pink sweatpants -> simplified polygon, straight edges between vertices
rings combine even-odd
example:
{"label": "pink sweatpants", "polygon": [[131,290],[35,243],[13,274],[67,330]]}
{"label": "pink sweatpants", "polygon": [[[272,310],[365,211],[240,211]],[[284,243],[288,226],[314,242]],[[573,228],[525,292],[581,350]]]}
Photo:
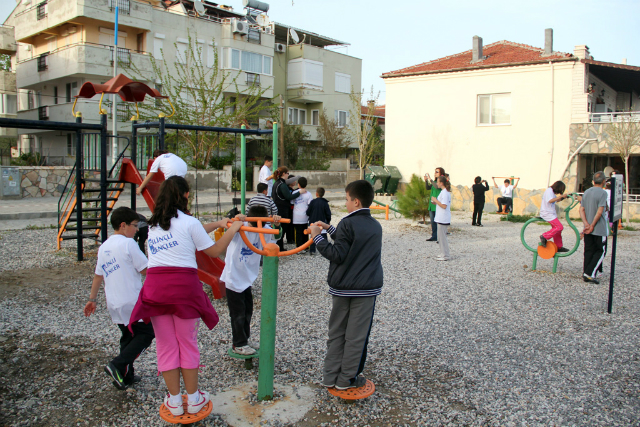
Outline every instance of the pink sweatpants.
{"label": "pink sweatpants", "polygon": [[151,316],[151,320],[155,334],[157,354],[158,371],[161,372],[172,370],[177,368],[196,369],[199,367],[200,357],[198,346],[197,337],[200,319],[182,319],[173,315]]}
{"label": "pink sweatpants", "polygon": [[547,232],[542,234],[543,237],[548,240],[552,239],[558,248],[563,247],[563,243],[561,234],[563,230],[563,226],[560,221],[556,218],[548,223],[553,227]]}

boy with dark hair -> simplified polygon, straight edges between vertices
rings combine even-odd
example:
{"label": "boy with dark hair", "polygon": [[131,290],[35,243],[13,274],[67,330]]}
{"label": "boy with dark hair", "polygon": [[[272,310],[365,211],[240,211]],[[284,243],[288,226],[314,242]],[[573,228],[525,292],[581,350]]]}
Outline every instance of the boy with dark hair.
{"label": "boy with dark hair", "polygon": [[[328,340],[323,372],[323,385],[341,390],[365,386],[366,380],[360,375],[364,369],[376,298],[380,294],[383,283],[383,273],[381,261],[382,229],[378,221],[371,216],[369,208],[374,198],[374,189],[366,180],[358,180],[346,185],[346,205],[348,213],[335,228],[323,222],[318,222],[311,226],[311,234],[320,253],[330,261],[328,277],[329,292],[332,296],[332,309],[329,321]],[[324,230],[329,233],[333,240],[333,245],[320,233]]]}
{"label": "boy with dark hair", "polygon": [[103,279],[108,310],[114,323],[117,324],[122,334],[120,341],[120,353],[104,367],[105,372],[113,379],[113,385],[122,391],[130,385],[141,380],[134,373],[133,363],[151,344],[155,336],[153,326],[140,321],[132,325],[133,335],[129,330],[128,326],[132,311],[137,301],[142,286],[141,275],[146,273],[147,259],[133,239],[138,227],[138,214],[127,207],[120,207],[111,212],[111,224],[116,232],[99,247],[96,267],[89,300],[84,308],[84,314],[88,317],[95,312],[97,294]]}
{"label": "boy with dark hair", "polygon": [[[253,310],[253,300],[251,288],[253,283],[258,276],[261,257],[250,249],[241,238],[240,233],[236,233],[227,249],[225,259],[225,267],[219,279],[225,283],[228,308],[231,320],[232,338],[232,348],[234,352],[243,355],[254,355],[259,347],[250,341],[250,326]],[[252,206],[247,213],[247,217],[267,217],[267,209],[263,206]],[[258,249],[263,249],[258,233],[246,232],[247,239]],[[273,235],[264,234],[266,244],[277,241]],[[278,229],[280,217],[274,214],[274,227]],[[244,220],[244,216],[240,215],[235,218]],[[257,223],[251,223],[255,228]],[[267,224],[264,228],[270,228]]]}
{"label": "boy with dark hair", "polygon": [[478,226],[482,227],[481,220],[485,202],[485,192],[490,190],[487,181],[482,179],[479,175],[474,180],[474,185],[472,186],[472,190],[474,197],[474,208],[472,218],[472,226]]}
{"label": "boy with dark hair", "polygon": [[[309,223],[309,219],[307,215],[307,210],[309,205],[313,198],[310,193],[305,191],[297,198],[293,200],[293,211],[292,220],[294,231],[294,238],[296,247],[300,247],[308,241],[309,237],[303,233],[307,228]],[[307,179],[304,177],[300,177],[298,181],[298,185],[300,189],[306,189],[307,183]],[[305,249],[299,253],[306,253]]]}
{"label": "boy with dark hair", "polygon": [[[316,193],[316,198],[310,202],[306,213],[309,218],[309,224],[311,225],[319,221],[328,224],[331,222],[331,210],[328,201],[324,198],[325,190],[323,187],[318,187]],[[308,252],[313,256],[316,252],[316,247],[315,243],[312,243]]]}
{"label": "boy with dark hair", "polygon": [[250,199],[249,203],[247,205],[247,211],[255,206],[263,206],[267,211],[267,216],[272,216],[278,214],[278,209],[275,203],[268,195],[268,185],[264,183],[259,183],[257,186],[257,195]]}
{"label": "boy with dark hair", "polygon": [[272,192],[273,179],[273,175],[271,169],[273,165],[273,160],[272,156],[266,155],[264,158],[264,163],[259,173],[259,182],[267,185],[267,196],[270,197]]}

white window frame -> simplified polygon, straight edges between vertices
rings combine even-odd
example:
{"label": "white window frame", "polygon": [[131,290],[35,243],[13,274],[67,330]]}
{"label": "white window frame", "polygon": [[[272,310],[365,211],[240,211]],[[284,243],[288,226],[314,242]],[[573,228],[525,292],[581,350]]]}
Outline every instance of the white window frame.
{"label": "white window frame", "polygon": [[[271,76],[273,75],[273,57],[249,51],[245,51],[233,48],[225,47],[223,50],[222,68],[243,71],[250,73]],[[260,70],[248,70],[243,64],[242,57],[243,53],[260,56]],[[237,61],[237,66],[234,66],[234,60],[233,62],[234,52],[238,56]],[[268,64],[269,72],[265,72],[265,64]]]}
{"label": "white window frame", "polygon": [[[307,119],[307,113],[306,109],[302,109],[293,107],[289,107],[288,110],[288,117],[287,115],[289,125],[306,125]],[[300,119],[304,116],[304,122]]]}
{"label": "white window frame", "polygon": [[181,64],[186,64],[187,60],[187,50],[189,47],[189,43],[188,39],[182,38],[176,38],[176,47],[175,62]]}
{"label": "white window frame", "polygon": [[[335,110],[335,118],[337,127],[341,128],[344,127],[348,127],[349,125],[349,112],[345,110]],[[344,112],[345,120],[343,125],[340,124],[340,114]]]}
{"label": "white window frame", "polygon": [[[509,113],[509,123],[494,123],[493,108],[493,97],[496,96],[507,95],[511,98],[511,92],[505,92],[503,93],[481,94],[477,95],[477,115],[476,120],[477,126],[481,127],[494,126],[511,126],[511,107]],[[489,123],[481,123],[480,119],[481,107],[481,99],[488,98],[489,100]]]}
{"label": "white window frame", "polygon": [[206,66],[209,68],[213,68],[215,63],[215,51],[214,51],[217,46],[212,42],[208,42],[207,47],[207,61]]}
{"label": "white window frame", "polygon": [[[320,112],[319,108],[314,110],[311,110],[311,125],[315,126],[319,126]],[[314,115],[316,116],[317,120],[318,121],[314,120]]]}
{"label": "white window frame", "polygon": [[[351,91],[351,75],[339,72],[335,72],[335,92],[341,93],[345,93],[349,94]],[[342,85],[347,85],[344,89]],[[344,81],[344,83],[340,82]]]}
{"label": "white window frame", "polygon": [[166,35],[158,33],[154,33],[154,46],[153,55],[156,60],[163,60],[163,54],[164,46],[163,48],[165,36]]}

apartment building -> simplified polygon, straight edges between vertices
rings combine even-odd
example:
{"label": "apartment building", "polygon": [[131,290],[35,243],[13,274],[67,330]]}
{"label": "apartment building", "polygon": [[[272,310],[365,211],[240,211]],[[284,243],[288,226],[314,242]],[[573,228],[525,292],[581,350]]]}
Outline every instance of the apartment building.
{"label": "apartment building", "polygon": [[[0,118],[17,118],[17,91],[15,74],[10,70],[0,70]],[[14,36],[14,29],[8,26],[0,25],[0,54],[7,55],[15,57],[17,47]],[[17,133],[16,129],[0,128],[0,137],[17,138]]]}
{"label": "apartment building", "polygon": [[[414,173],[420,176],[442,165],[450,175],[454,185],[471,186],[476,175],[489,179],[493,176],[516,176],[522,178],[518,188],[532,190],[545,189],[549,181],[565,180],[568,191],[582,191],[590,185],[593,172],[609,167],[624,171],[620,157],[607,142],[607,134],[612,122],[627,120],[640,121],[640,67],[619,63],[602,62],[594,59],[586,45],[577,45],[572,53],[553,51],[553,31],[548,28],[545,32],[545,48],[538,48],[508,41],[500,41],[483,46],[481,37],[474,37],[471,50],[382,74],[386,84],[386,118],[389,122],[386,135],[386,162],[398,166],[406,180]],[[640,194],[640,152],[632,156],[630,163],[631,192]]]}
{"label": "apartment building", "polygon": [[[272,22],[264,11],[246,8],[235,11],[232,7],[216,3],[185,0],[48,0],[37,3],[31,0],[19,0],[18,4],[5,23],[14,27],[17,50],[14,61],[18,87],[17,118],[73,122],[72,106],[74,98],[82,84],[89,81],[101,83],[113,77],[114,60],[120,65],[133,64],[144,75],[153,76],[151,57],[158,61],[183,62],[190,37],[201,47],[203,66],[214,67],[214,52],[219,55],[219,66],[236,78],[241,93],[255,83],[266,89],[263,97],[279,104],[281,94],[289,123],[313,127],[315,111],[325,108],[332,111],[348,111],[349,105],[346,83],[360,87],[361,60],[325,48],[345,43],[298,29],[291,32],[289,26]],[[30,131],[20,137],[21,148],[41,151],[51,164],[73,164],[74,145],[70,135],[44,131]],[[117,131],[120,136],[130,133],[131,110],[122,104],[118,104]],[[77,110],[81,111],[85,122],[97,122],[99,118],[97,100],[79,102]],[[118,48],[114,50],[115,6],[119,9]],[[290,36],[294,31],[299,37],[295,43]],[[228,96],[235,96],[235,87],[231,87]],[[341,86],[335,89],[339,74]]]}

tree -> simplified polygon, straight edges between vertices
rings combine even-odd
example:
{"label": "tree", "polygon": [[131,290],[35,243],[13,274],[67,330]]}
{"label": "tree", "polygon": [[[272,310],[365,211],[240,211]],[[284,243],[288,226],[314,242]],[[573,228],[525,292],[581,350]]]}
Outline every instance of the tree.
{"label": "tree", "polygon": [[618,152],[625,166],[626,196],[627,201],[626,206],[626,225],[629,226],[630,219],[629,204],[629,192],[630,188],[629,175],[629,159],[631,154],[640,151],[640,123],[632,121],[631,116],[619,116],[623,121],[611,123],[607,130],[608,136],[607,141],[613,150]]}
{"label": "tree", "polygon": [[[175,108],[175,113],[170,119],[172,123],[191,125],[233,128],[258,123],[260,118],[272,120],[276,115],[277,107],[262,97],[269,87],[262,88],[254,82],[246,91],[240,91],[237,81],[239,73],[233,77],[231,71],[220,70],[217,49],[213,49],[214,58],[210,68],[203,63],[203,44],[196,45],[197,34],[193,39],[189,33],[187,47],[182,55],[174,43],[176,51],[176,62],[166,60],[162,50],[162,61],[150,56],[152,68],[151,74],[145,73],[135,66],[134,62],[123,64],[123,68],[132,74],[131,78],[143,81],[157,81],[156,86],[163,94],[169,97]],[[195,166],[203,168],[210,164],[211,158],[218,149],[223,150],[235,143],[235,134],[216,134],[209,132],[199,132],[196,138],[195,132],[179,131],[176,142],[182,154]],[[166,102],[158,103],[153,100],[140,104],[140,120],[157,117],[161,108],[168,117],[171,113],[170,108]]]}
{"label": "tree", "polygon": [[328,117],[324,109],[319,116],[319,125],[317,131],[319,139],[324,149],[332,157],[336,157],[343,154],[346,150],[351,142],[349,136],[348,129],[344,126],[340,126],[337,120]]}
{"label": "tree", "polygon": [[425,181],[420,177],[414,174],[412,174],[409,184],[405,187],[404,191],[400,191],[397,196],[398,200],[397,204],[398,208],[402,215],[408,218],[422,218],[422,221],[426,223],[426,219],[429,215],[429,208],[430,190],[426,189]]}
{"label": "tree", "polygon": [[10,72],[11,70],[11,58],[9,55],[5,54],[0,54],[0,71],[5,71]]}
{"label": "tree", "polygon": [[375,113],[376,107],[379,97],[379,93],[374,95],[374,90],[372,85],[369,99],[367,103],[365,113],[362,112],[362,100],[364,95],[364,91],[360,92],[351,91],[350,96],[352,108],[349,115],[350,129],[353,139],[358,143],[358,164],[360,171],[360,179],[364,179],[364,171],[367,165],[371,164],[381,144],[381,140],[378,133],[374,131],[374,125],[376,122]]}
{"label": "tree", "polygon": [[284,133],[283,137],[284,141],[284,153],[283,160],[287,162],[291,168],[294,168],[298,160],[300,146],[304,147],[308,145],[309,133],[303,130],[302,126],[290,125],[284,127]]}

